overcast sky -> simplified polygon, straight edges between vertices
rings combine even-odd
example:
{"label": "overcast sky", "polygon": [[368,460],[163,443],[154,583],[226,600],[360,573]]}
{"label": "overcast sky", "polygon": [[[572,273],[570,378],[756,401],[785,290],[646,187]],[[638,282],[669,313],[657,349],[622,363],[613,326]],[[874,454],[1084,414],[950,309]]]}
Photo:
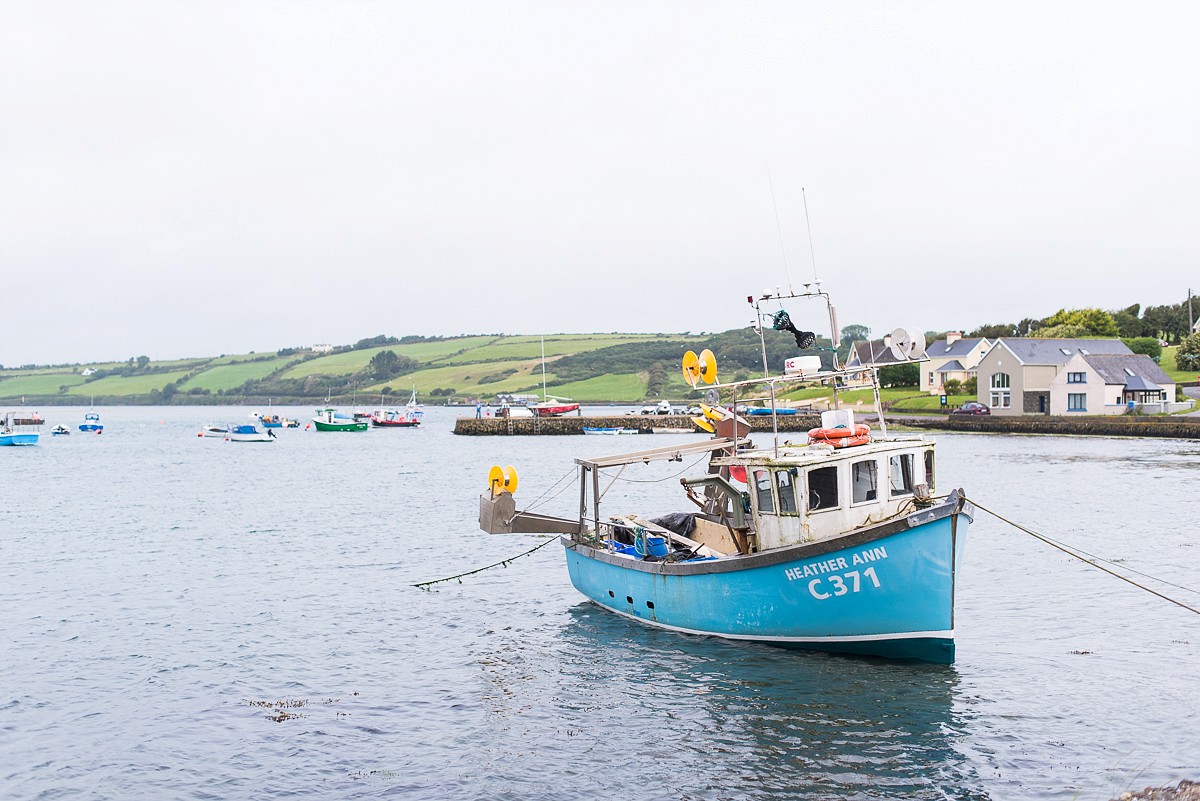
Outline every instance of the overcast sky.
{"label": "overcast sky", "polygon": [[[1175,304],[1200,280],[1200,3],[533,2],[0,2],[0,365],[193,356],[411,334],[725,330],[751,321],[745,295],[810,279],[815,269],[838,305],[841,324],[940,330],[1049,315],[1061,307]],[[810,307],[795,303],[792,316],[805,323]],[[806,230],[802,186],[811,218],[812,250]]]}

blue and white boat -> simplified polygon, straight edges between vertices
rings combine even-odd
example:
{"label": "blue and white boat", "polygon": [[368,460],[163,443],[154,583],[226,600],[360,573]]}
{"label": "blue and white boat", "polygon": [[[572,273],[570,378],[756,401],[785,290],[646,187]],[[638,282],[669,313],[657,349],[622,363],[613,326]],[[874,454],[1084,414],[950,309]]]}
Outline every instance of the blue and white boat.
{"label": "blue and white boat", "polygon": [[84,422],[79,427],[79,431],[101,433],[104,427],[98,414],[93,412],[85,413]]}
{"label": "blue and white boat", "polygon": [[232,427],[226,434],[226,440],[234,442],[272,442],[275,438],[274,432],[270,430],[262,431],[252,424],[241,424]]}
{"label": "blue and white boat", "polygon": [[36,445],[39,439],[41,427],[44,421],[37,413],[30,415],[23,413],[6,413],[0,421],[0,446],[13,446]]}
{"label": "blue and white boat", "polygon": [[[755,446],[746,420],[714,404],[722,391],[730,394],[729,408],[736,409],[738,391],[766,392],[773,409],[777,388],[788,382],[835,381],[846,372],[835,364],[827,371],[717,385],[715,357],[709,352],[684,358],[684,374],[695,387],[699,376],[714,385],[701,427],[714,429],[713,439],[612,456],[576,459],[580,486],[580,513],[576,520],[518,511],[507,481],[493,482],[480,501],[480,527],[488,532],[560,533],[571,581],[578,590],[601,607],[642,624],[678,632],[760,642],[799,648],[945,663],[954,661],[956,579],[973,510],[960,489],[935,497],[934,443],[918,435],[896,436],[855,424],[851,411],[831,410],[804,443],[781,442],[776,432],[769,444]],[[692,510],[648,515],[601,513],[601,500],[619,473],[633,480],[633,471],[655,463],[705,457],[709,464],[681,482]],[[912,333],[898,328],[893,337],[905,360],[919,361],[925,354]],[[816,282],[802,295],[765,295],[753,304],[809,296],[829,299]],[[777,322],[775,327],[794,332],[800,349],[812,348],[813,335]],[[866,364],[853,370],[875,380],[875,367]],[[763,336],[763,311],[755,329]]]}

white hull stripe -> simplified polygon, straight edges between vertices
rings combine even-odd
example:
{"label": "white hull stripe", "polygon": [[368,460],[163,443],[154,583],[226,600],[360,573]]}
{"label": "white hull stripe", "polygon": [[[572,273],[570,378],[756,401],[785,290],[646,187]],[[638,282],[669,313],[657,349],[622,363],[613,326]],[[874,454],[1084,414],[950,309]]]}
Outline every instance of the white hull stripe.
{"label": "white hull stripe", "polygon": [[691,629],[669,625],[653,620],[632,615],[602,604],[598,604],[607,610],[637,622],[676,632],[704,636],[710,636],[728,639],[745,640],[764,642],[799,643],[818,642],[823,643],[901,640],[929,638],[954,640],[954,630],[908,632],[841,636],[781,636],[734,634]]}

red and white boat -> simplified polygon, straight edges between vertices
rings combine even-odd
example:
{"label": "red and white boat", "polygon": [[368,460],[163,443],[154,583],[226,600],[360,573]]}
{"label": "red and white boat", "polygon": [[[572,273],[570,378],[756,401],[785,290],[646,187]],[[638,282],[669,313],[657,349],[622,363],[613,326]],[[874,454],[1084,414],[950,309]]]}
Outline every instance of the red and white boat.
{"label": "red and white boat", "polygon": [[374,411],[370,418],[372,427],[394,427],[398,428],[409,427],[420,427],[421,419],[408,414],[406,410],[383,409]]}
{"label": "red and white boat", "polygon": [[542,417],[558,416],[572,412],[577,412],[580,408],[580,404],[569,399],[552,398],[548,398],[542,402],[528,406],[535,416]]}

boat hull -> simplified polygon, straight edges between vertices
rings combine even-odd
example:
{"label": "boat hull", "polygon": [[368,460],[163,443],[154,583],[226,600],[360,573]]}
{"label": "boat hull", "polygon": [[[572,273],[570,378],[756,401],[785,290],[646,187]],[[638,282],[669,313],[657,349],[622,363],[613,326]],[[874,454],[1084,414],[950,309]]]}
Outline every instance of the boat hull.
{"label": "boat hull", "polygon": [[536,417],[548,417],[559,416],[573,412],[578,412],[580,408],[579,403],[571,403],[569,404],[541,404],[534,406],[528,407]]}
{"label": "boat hull", "polygon": [[642,561],[564,538],[569,573],[574,587],[600,606],[641,623],[680,632],[756,641],[804,649],[840,652],[950,664],[954,658],[954,579],[970,518],[966,514],[925,510],[900,520],[826,541],[727,559],[675,563]]}
{"label": "boat hull", "polygon": [[38,444],[39,433],[11,433],[9,434],[0,434],[0,446],[28,446]]}
{"label": "boat hull", "polygon": [[364,421],[342,422],[331,423],[316,419],[312,420],[317,431],[340,432],[367,431],[368,427],[368,423]]}

